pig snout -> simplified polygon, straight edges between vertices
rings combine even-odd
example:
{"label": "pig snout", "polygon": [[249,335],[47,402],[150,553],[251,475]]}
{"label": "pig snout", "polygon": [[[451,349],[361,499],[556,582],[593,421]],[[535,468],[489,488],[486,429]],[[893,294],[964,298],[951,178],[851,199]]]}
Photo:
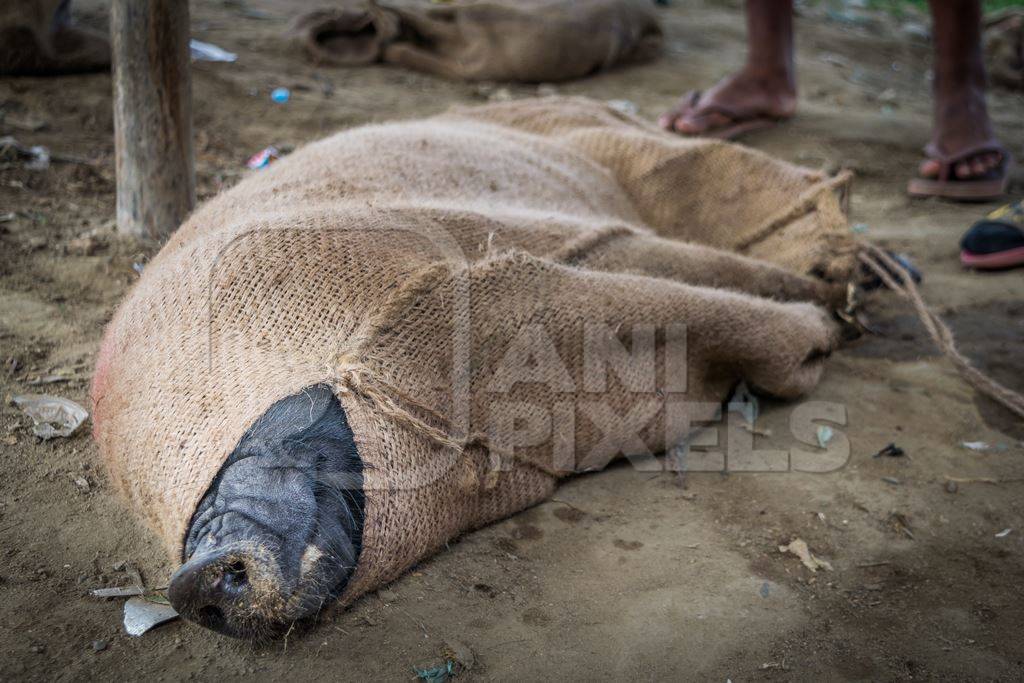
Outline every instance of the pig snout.
{"label": "pig snout", "polygon": [[238,637],[255,637],[271,635],[278,620],[273,617],[279,611],[282,593],[281,587],[265,569],[267,560],[244,546],[228,547],[199,555],[190,559],[172,577],[168,593],[171,603],[181,616],[204,627],[222,634]]}
{"label": "pig snout", "polygon": [[174,607],[185,618],[213,631],[234,637],[260,639],[278,634],[296,621],[314,615],[341,594],[355,567],[361,547],[364,502],[361,462],[343,409],[327,385],[316,385],[276,403],[261,416],[239,442],[198,505],[187,534],[182,565],[172,577],[167,595]]}

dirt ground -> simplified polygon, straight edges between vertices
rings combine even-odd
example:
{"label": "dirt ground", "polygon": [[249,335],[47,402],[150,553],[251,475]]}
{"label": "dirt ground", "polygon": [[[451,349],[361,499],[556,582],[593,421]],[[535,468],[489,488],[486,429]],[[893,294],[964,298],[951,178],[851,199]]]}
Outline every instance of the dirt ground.
{"label": "dirt ground", "polygon": [[[218,637],[179,621],[132,639],[121,629],[121,601],[90,598],[87,589],[128,582],[113,566],[127,559],[156,587],[173,571],[154,536],[135,522],[106,479],[86,428],[70,439],[39,442],[7,396],[36,390],[59,394],[87,404],[88,381],[103,326],[154,248],[115,236],[111,86],[108,75],[0,80],[1,133],[98,163],[54,163],[49,170],[0,169],[0,215],[15,212],[0,227],[0,540],[0,679],[222,679],[262,678],[413,679],[413,666],[439,665],[446,643],[474,661],[460,679],[912,679],[1024,679],[1024,426],[990,401],[977,396],[932,349],[908,308],[889,293],[873,296],[868,310],[883,334],[856,341],[833,358],[813,398],[847,406],[848,465],[830,474],[689,474],[685,490],[674,478],[621,466],[570,481],[551,501],[465,537],[388,588],[269,645],[254,646]],[[961,270],[956,257],[961,231],[990,207],[907,200],[902,190],[929,132],[928,44],[894,25],[848,26],[808,10],[798,21],[801,111],[794,123],[749,137],[747,144],[807,166],[857,171],[852,221],[867,226],[866,237],[910,255],[925,274],[923,293],[954,326],[966,353],[998,379],[1024,391],[1024,271],[982,275]],[[239,53],[237,64],[196,63],[193,80],[200,194],[206,198],[245,175],[244,159],[265,146],[292,147],[355,124],[434,113],[454,104],[537,95],[537,87],[482,88],[389,68],[314,69],[280,45],[278,35],[298,1],[193,2],[193,36]],[[562,93],[632,101],[643,116],[654,117],[684,90],[708,85],[742,60],[743,26],[738,3],[678,2],[664,11],[668,47],[661,61],[556,87]],[[1024,96],[996,90],[989,99],[999,134],[1020,159],[1024,156]],[[771,403],[759,422],[758,448],[789,448],[789,405]],[[813,574],[777,547],[798,537],[835,568]],[[102,1],[79,7],[84,22],[103,26]],[[278,85],[292,88],[292,101],[274,105],[267,94]],[[871,457],[890,441],[905,449],[904,458]],[[63,373],[68,381],[32,386],[33,379]],[[993,445],[980,453],[960,445],[975,440]],[[950,493],[946,477],[997,482],[962,482]]]}

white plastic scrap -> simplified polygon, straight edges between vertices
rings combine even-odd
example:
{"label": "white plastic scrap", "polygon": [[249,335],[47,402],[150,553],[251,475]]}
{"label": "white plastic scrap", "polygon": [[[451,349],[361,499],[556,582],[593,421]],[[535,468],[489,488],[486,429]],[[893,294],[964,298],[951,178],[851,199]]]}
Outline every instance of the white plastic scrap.
{"label": "white plastic scrap", "polygon": [[88,413],[83,407],[71,400],[61,397],[39,394],[25,394],[12,397],[14,403],[26,413],[34,422],[33,433],[42,439],[46,440],[57,437],[70,437],[88,417]]}
{"label": "white plastic scrap", "polygon": [[106,598],[127,597],[140,596],[144,594],[144,590],[140,587],[136,586],[126,586],[124,587],[114,587],[94,589],[90,591],[90,595],[97,598]]}
{"label": "white plastic scrap", "polygon": [[156,626],[176,618],[178,614],[171,606],[146,600],[140,597],[134,597],[125,602],[124,617],[124,626],[127,633],[132,636],[140,636]]}
{"label": "white plastic scrap", "polygon": [[19,160],[23,162],[23,167],[28,170],[41,171],[49,168],[51,159],[49,150],[43,146],[29,146],[20,144],[16,139],[10,136],[0,137],[0,158],[7,160]]}
{"label": "white plastic scrap", "polygon": [[818,445],[822,448],[827,448],[828,443],[830,442],[834,435],[833,431],[830,427],[823,425],[819,425],[816,433]]}
{"label": "white plastic scrap", "polygon": [[36,145],[28,148],[29,158],[24,165],[25,170],[42,171],[49,168],[51,159],[49,149],[43,146]]}
{"label": "white plastic scrap", "polygon": [[1012,532],[1012,528],[1007,528],[995,534],[996,539],[997,538],[1003,538],[1007,536]]}
{"label": "white plastic scrap", "polygon": [[638,112],[638,107],[634,102],[624,99],[616,99],[614,100],[608,100],[607,105],[611,108],[621,113],[628,115],[636,115]]}
{"label": "white plastic scrap", "polygon": [[745,417],[748,423],[753,424],[756,420],[760,413],[758,399],[744,382],[740,382],[735,389],[733,394],[728,400],[727,410],[741,415]]}
{"label": "white plastic scrap", "polygon": [[990,445],[986,442],[980,441],[976,441],[972,442],[962,442],[962,446],[965,448],[976,451],[985,451],[990,449]]}
{"label": "white plastic scrap", "polygon": [[237,59],[237,55],[212,44],[192,39],[190,41],[190,48],[191,60],[196,61],[229,62],[235,62]]}

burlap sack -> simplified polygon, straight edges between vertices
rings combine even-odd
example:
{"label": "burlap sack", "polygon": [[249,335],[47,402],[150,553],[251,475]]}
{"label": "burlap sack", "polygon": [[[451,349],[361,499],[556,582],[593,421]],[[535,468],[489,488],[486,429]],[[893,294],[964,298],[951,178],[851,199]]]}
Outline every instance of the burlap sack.
{"label": "burlap sack", "polygon": [[[803,301],[828,302],[853,271],[854,255],[833,179],[721,141],[678,139],[591,101],[543,99],[456,110],[430,119],[357,128],[307,146],[203,205],[150,263],[111,323],[100,351],[93,388],[95,435],[112,479],[177,559],[194,507],[243,433],[274,402],[313,384],[330,383],[346,411],[365,467],[366,524],[362,554],[344,601],[382,584],[462,533],[543,500],[571,470],[597,469],[619,453],[657,452],[686,433],[689,419],[704,419],[741,378],[779,396],[795,396],[812,388],[821,373],[820,358],[836,341],[824,309]],[[646,388],[640,378],[609,373],[605,387],[585,387],[583,341],[595,322],[621,336],[646,324],[657,330],[657,375]],[[551,421],[551,437],[516,449],[500,427],[511,419]],[[673,329],[686,325],[685,366],[666,367]],[[525,348],[536,355],[529,365],[516,364]]]}
{"label": "burlap sack", "polygon": [[68,0],[3,0],[0,4],[0,75],[41,75],[95,71],[108,68],[110,64],[110,48],[106,36],[91,29],[72,25]]}
{"label": "burlap sack", "polygon": [[992,82],[1010,89],[1024,90],[1024,10],[1012,8],[985,17],[984,45],[987,69]]}
{"label": "burlap sack", "polygon": [[660,51],[663,35],[651,0],[458,0],[441,4],[427,0],[336,0],[335,5],[300,16],[293,24],[292,34],[313,62],[340,65],[358,65],[385,62],[458,80],[490,81],[553,82],[574,79],[617,65],[650,59]]}

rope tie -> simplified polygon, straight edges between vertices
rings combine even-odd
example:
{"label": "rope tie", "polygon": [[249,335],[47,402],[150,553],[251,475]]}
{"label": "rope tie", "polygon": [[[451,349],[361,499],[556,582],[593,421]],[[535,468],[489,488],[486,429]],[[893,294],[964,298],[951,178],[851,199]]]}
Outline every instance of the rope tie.
{"label": "rope tie", "polygon": [[364,368],[343,359],[334,369],[334,380],[340,392],[357,396],[371,405],[376,411],[415,433],[425,437],[443,448],[454,450],[459,456],[465,456],[466,449],[471,446],[479,445],[488,449],[492,455],[489,469],[481,479],[469,474],[465,483],[468,490],[481,487],[485,490],[491,490],[497,485],[500,474],[501,459],[505,458],[525,465],[554,477],[560,476],[556,470],[523,457],[510,450],[493,443],[485,432],[475,432],[463,437],[456,436],[425,421],[405,408],[402,404],[410,406],[429,415],[441,423],[447,423],[446,418],[436,411],[381,380],[373,378]]}
{"label": "rope tie", "polygon": [[[925,303],[910,273],[899,263],[883,250],[869,242],[857,241],[861,248],[857,258],[880,278],[886,286],[911,302],[919,319],[938,348],[951,362],[964,379],[977,390],[993,399],[1020,417],[1024,418],[1024,395],[1004,386],[973,366],[957,347],[951,329]],[[900,281],[892,276],[894,272]]]}
{"label": "rope tie", "polygon": [[[829,198],[834,199],[840,218],[843,204],[848,200],[853,179],[853,172],[844,170],[833,176],[815,183],[800,195],[795,202],[768,220],[744,240],[733,247],[737,252],[742,253],[771,234],[781,226],[787,225],[800,218],[816,210],[835,221],[835,211],[829,210],[826,204]],[[842,196],[837,198],[837,192]]]}

